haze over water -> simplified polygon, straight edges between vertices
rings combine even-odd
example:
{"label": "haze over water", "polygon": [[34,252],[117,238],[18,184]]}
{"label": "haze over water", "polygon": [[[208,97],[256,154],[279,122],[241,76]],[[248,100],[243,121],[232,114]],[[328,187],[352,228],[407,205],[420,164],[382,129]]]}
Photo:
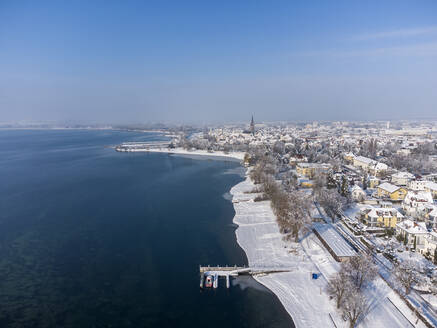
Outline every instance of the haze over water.
{"label": "haze over water", "polygon": [[217,290],[199,291],[198,264],[247,264],[245,255],[236,242],[232,220],[234,213],[232,203],[225,198],[231,187],[242,180],[239,163],[174,157],[163,154],[136,154],[118,153],[104,146],[114,145],[124,141],[159,140],[159,135],[108,131],[0,131],[0,327],[144,327],[291,327],[292,321],[274,295],[250,278],[236,279],[237,285],[228,290],[223,285]]}

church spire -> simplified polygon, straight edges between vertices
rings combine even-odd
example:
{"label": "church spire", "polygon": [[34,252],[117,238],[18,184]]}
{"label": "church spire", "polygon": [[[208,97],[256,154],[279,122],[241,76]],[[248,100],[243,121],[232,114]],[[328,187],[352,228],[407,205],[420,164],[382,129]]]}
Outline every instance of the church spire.
{"label": "church spire", "polygon": [[255,133],[255,125],[253,115],[252,116],[250,126],[250,131],[253,136]]}

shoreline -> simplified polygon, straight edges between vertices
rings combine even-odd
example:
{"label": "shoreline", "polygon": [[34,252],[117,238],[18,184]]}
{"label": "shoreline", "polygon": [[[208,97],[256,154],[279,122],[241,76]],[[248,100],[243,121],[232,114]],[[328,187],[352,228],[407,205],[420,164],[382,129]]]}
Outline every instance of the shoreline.
{"label": "shoreline", "polygon": [[322,287],[319,281],[311,281],[311,272],[317,271],[307,259],[303,259],[304,253],[297,256],[291,255],[289,245],[282,241],[282,236],[277,225],[276,219],[271,209],[269,201],[254,202],[257,193],[244,193],[251,190],[255,186],[247,175],[244,180],[231,188],[232,200],[235,212],[233,223],[238,226],[235,232],[237,242],[246,254],[249,266],[287,267],[291,272],[277,273],[261,276],[254,276],[255,280],[270,290],[279,300],[284,308],[290,316],[293,326],[297,328],[304,327],[319,327],[326,326],[329,316],[329,312],[334,311],[327,297],[319,292]]}

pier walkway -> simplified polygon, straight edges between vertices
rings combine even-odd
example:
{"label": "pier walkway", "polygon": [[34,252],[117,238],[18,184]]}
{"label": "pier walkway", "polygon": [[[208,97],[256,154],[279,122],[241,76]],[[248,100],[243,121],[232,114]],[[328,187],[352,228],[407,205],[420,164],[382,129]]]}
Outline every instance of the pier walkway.
{"label": "pier walkway", "polygon": [[241,274],[252,275],[252,276],[259,275],[264,275],[272,273],[288,272],[293,270],[296,268],[274,267],[250,267],[242,266],[244,267],[232,266],[199,266],[200,276],[200,288],[203,288],[204,284],[205,276],[210,276],[214,277],[213,287],[216,288],[218,287],[218,278],[222,277],[226,278],[226,287],[229,288],[230,286],[230,276],[237,276]]}

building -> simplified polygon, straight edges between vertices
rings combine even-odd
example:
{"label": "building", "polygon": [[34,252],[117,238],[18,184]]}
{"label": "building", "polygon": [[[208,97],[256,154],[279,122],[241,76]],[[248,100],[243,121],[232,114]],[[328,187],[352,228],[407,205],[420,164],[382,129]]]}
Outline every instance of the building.
{"label": "building", "polygon": [[383,163],[378,162],[376,163],[370,167],[369,172],[374,175],[378,176],[383,174],[388,170],[388,166],[387,165]]}
{"label": "building", "polygon": [[378,162],[369,158],[362,156],[357,156],[353,158],[353,166],[354,166],[370,173],[377,176],[382,174],[388,170],[388,166],[386,164]]}
{"label": "building", "polygon": [[250,131],[253,136],[255,133],[255,125],[253,117],[253,114],[252,116],[250,126]]}
{"label": "building", "polygon": [[433,198],[433,199],[437,199],[437,183],[430,181],[426,181],[424,188],[425,191],[430,192]]}
{"label": "building", "polygon": [[433,229],[437,228],[437,205],[433,205],[435,204],[431,205],[425,205],[424,216],[426,224],[426,225],[428,228],[429,229]]}
{"label": "building", "polygon": [[363,169],[365,171],[369,170],[370,166],[375,163],[375,161],[369,158],[362,156],[355,156],[353,159],[353,166]]}
{"label": "building", "polygon": [[419,250],[423,250],[425,247],[425,240],[428,235],[428,231],[427,230],[424,222],[415,222],[409,219],[407,219],[396,225],[396,230],[397,234],[401,236],[403,240],[406,240],[406,245],[410,247],[414,245],[414,241],[416,241],[416,248],[419,248]]}
{"label": "building", "polygon": [[369,183],[368,187],[371,188],[376,188],[380,183],[380,179],[376,177],[372,176],[371,175],[368,179],[368,183]]}
{"label": "building", "polygon": [[359,220],[364,224],[369,227],[375,228],[376,227],[392,228],[396,228],[396,225],[402,221],[404,217],[397,209],[392,207],[391,208],[377,207],[370,206],[360,211],[358,215]]}
{"label": "building", "polygon": [[357,255],[356,251],[352,247],[331,225],[318,223],[314,223],[313,227],[313,231],[320,241],[333,257],[336,261],[340,262],[350,258]]}
{"label": "building", "polygon": [[425,186],[428,181],[422,180],[413,180],[408,183],[408,189],[412,190],[417,191],[425,190]]}
{"label": "building", "polygon": [[313,181],[308,179],[302,178],[298,178],[298,185],[302,187],[303,188],[312,188],[313,186]]}
{"label": "building", "polygon": [[308,161],[306,156],[301,155],[297,155],[295,156],[290,156],[288,159],[288,161],[291,166],[295,166],[298,163],[303,163]]}
{"label": "building", "polygon": [[356,156],[352,153],[350,152],[345,154],[344,153],[343,159],[344,157],[344,160],[350,163],[353,163],[353,161],[355,157]]}
{"label": "building", "polygon": [[311,179],[316,175],[319,174],[328,173],[331,168],[330,164],[309,163],[297,163],[296,168],[296,172],[301,175],[302,175]]}
{"label": "building", "polygon": [[387,182],[385,182],[377,186],[377,196],[381,198],[389,198],[394,201],[399,201],[404,199],[406,194],[407,194],[407,190],[405,188],[394,185]]}
{"label": "building", "polygon": [[396,185],[399,186],[406,186],[408,185],[410,181],[411,181],[416,178],[415,177],[414,175],[408,172],[400,172],[393,174],[391,177],[391,182]]}
{"label": "building", "polygon": [[437,233],[433,231],[431,232],[429,232],[427,236],[425,238],[424,248],[419,250],[423,255],[428,254],[431,256],[434,256],[435,249],[437,248]]}
{"label": "building", "polygon": [[407,215],[418,216],[425,215],[425,210],[427,205],[432,205],[433,201],[432,194],[426,191],[408,191],[402,203],[402,207]]}

